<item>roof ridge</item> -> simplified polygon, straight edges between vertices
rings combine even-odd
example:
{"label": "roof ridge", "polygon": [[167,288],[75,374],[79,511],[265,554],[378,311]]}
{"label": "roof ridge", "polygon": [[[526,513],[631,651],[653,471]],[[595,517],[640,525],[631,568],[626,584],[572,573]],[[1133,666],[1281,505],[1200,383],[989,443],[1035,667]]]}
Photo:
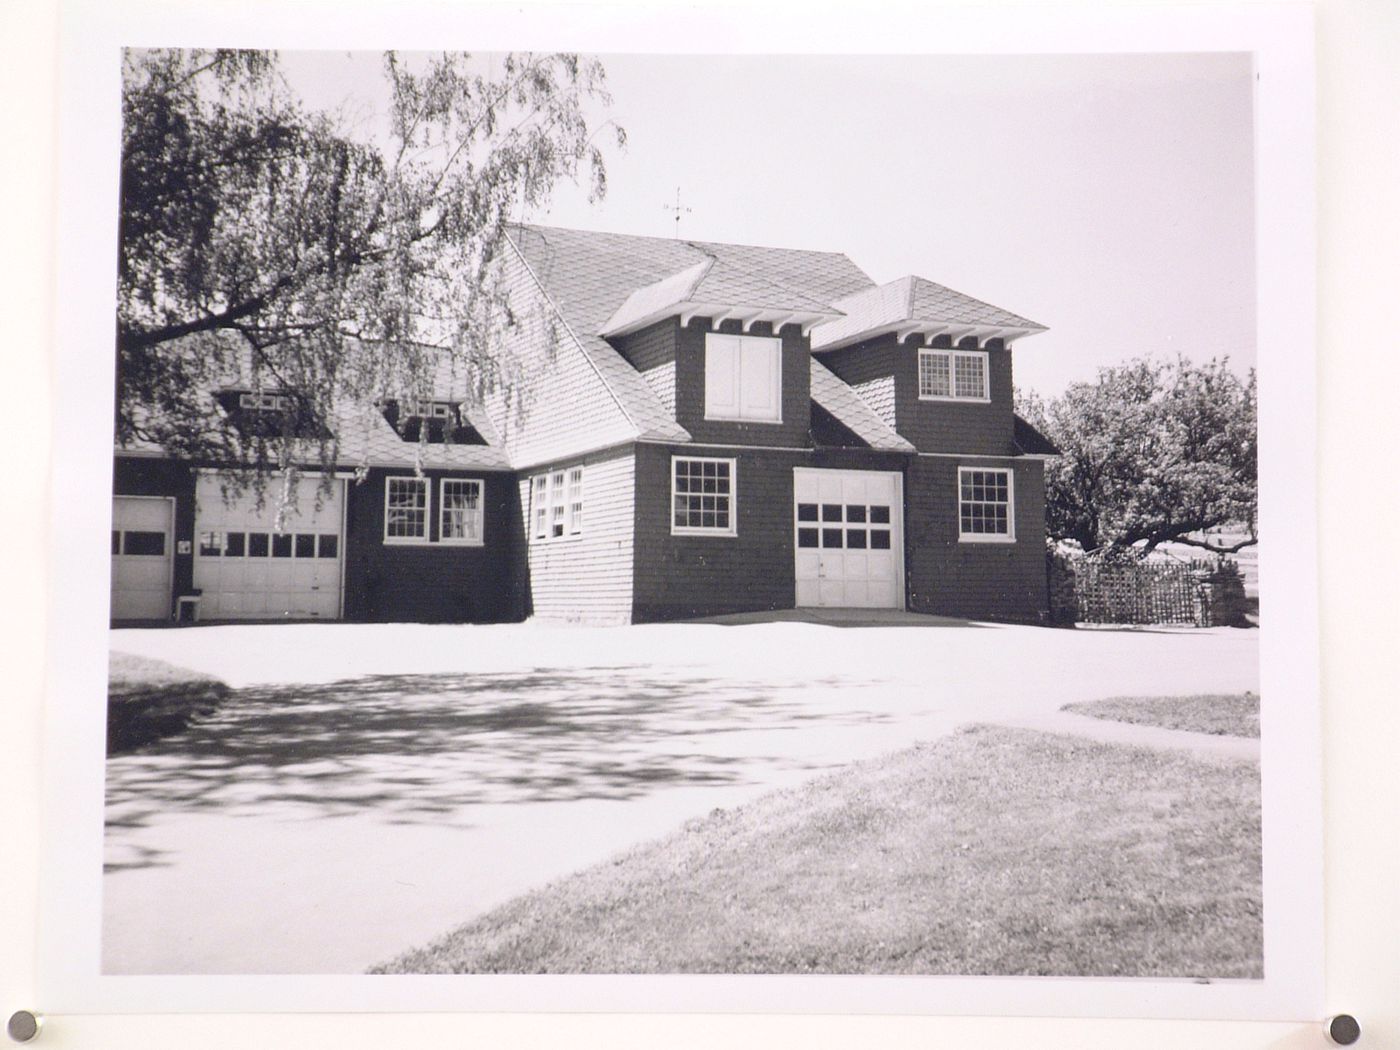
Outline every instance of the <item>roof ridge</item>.
{"label": "roof ridge", "polygon": [[[758,243],[698,240],[687,238],[679,242],[704,252],[705,245],[727,248],[748,248],[761,250],[789,252],[832,257],[838,256],[855,266],[854,261],[843,251],[819,249],[786,247]],[[556,226],[536,223],[514,222],[506,225],[523,229],[583,234],[593,236],[677,243],[677,237],[582,229],[577,227]]]}

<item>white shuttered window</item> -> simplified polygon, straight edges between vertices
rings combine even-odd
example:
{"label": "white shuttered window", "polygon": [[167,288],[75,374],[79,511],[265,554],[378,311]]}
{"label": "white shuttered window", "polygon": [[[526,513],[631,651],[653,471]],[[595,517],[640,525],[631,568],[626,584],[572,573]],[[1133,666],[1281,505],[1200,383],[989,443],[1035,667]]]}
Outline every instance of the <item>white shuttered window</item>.
{"label": "white shuttered window", "polygon": [[705,366],[705,419],[781,423],[781,339],[770,337],[709,333],[706,337]]}

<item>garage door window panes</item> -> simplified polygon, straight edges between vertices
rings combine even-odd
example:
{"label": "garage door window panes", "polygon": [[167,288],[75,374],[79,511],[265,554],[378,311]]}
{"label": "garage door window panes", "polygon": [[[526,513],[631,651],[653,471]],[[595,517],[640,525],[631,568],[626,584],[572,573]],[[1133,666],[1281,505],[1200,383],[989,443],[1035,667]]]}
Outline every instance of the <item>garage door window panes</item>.
{"label": "garage door window panes", "polygon": [[125,555],[152,556],[163,556],[165,552],[165,544],[166,536],[164,532],[130,530],[123,533],[121,553]]}
{"label": "garage door window panes", "polygon": [[873,549],[890,550],[891,513],[888,504],[831,504],[799,503],[797,507],[798,534],[797,541],[800,548],[844,549],[859,550]]}
{"label": "garage door window panes", "polygon": [[428,541],[428,532],[430,488],[428,478],[391,477],[386,479],[385,541],[402,543],[423,542]]}
{"label": "garage door window panes", "polygon": [[689,458],[673,458],[672,513],[672,534],[689,534],[735,535],[734,491],[736,474],[735,461],[731,459]]}
{"label": "garage door window panes", "polygon": [[1009,470],[1001,469],[959,468],[959,515],[960,539],[965,542],[1010,542],[1014,540],[1013,493],[1012,475]]}

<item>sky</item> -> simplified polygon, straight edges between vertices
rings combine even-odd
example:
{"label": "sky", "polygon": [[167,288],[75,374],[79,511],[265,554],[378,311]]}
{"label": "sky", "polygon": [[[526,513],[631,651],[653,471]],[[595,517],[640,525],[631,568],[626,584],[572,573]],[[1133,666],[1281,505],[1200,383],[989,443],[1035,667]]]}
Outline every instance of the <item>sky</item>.
{"label": "sky", "polygon": [[[671,237],[676,190],[685,208],[679,232],[685,238],[844,252],[878,283],[913,273],[1031,318],[1050,330],[1016,344],[1016,385],[1050,396],[1108,366],[1138,356],[1228,357],[1238,371],[1255,365],[1252,68],[1248,54],[1182,54],[937,56],[693,55],[601,55],[614,101],[606,115],[627,129],[627,147],[607,152],[609,188],[604,202],[590,205],[582,188],[560,187],[549,210],[529,218],[550,225]],[[344,110],[368,125],[379,119],[384,99],[375,55],[302,52],[282,55],[290,84],[311,106]]]}

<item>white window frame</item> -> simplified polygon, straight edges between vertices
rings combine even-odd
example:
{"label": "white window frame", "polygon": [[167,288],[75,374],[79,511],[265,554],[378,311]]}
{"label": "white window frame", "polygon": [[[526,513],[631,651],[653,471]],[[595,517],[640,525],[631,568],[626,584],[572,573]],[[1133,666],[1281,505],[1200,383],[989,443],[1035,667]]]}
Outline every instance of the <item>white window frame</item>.
{"label": "white window frame", "polygon": [[[780,425],[783,421],[782,350],[782,339],[776,336],[759,336],[712,332],[706,333],[704,368],[704,417],[706,421],[736,422]],[[743,404],[743,348],[745,343],[772,344],[775,350],[772,380],[775,399],[775,416],[745,414]],[[709,401],[710,350],[713,341],[717,338],[736,341],[734,388],[736,399],[736,415],[721,415],[712,410]]]}
{"label": "white window frame", "polygon": [[[670,495],[667,511],[671,534],[679,536],[737,537],[737,462],[734,458],[673,455],[671,459],[670,474],[671,478]],[[717,463],[727,464],[729,468],[729,523],[727,527],[709,526],[677,526],[675,521],[677,490],[676,484],[677,466],[680,462]]]}
{"label": "white window frame", "polygon": [[[916,380],[918,384],[918,396],[920,401],[952,401],[968,403],[990,403],[990,361],[988,351],[933,348],[919,348]],[[960,357],[980,359],[983,384],[982,396],[961,396],[957,395],[957,361]],[[922,378],[925,358],[942,357],[947,359],[949,378],[949,395],[924,393]]]}
{"label": "white window frame", "polygon": [[[530,543],[555,543],[578,539],[583,535],[586,512],[586,488],[585,469],[582,464],[570,467],[553,469],[545,473],[532,476],[530,480]],[[555,522],[560,523],[560,535],[553,535]],[[579,504],[577,514],[574,507],[575,503]]]}
{"label": "white window frame", "polygon": [[[430,478],[411,475],[390,475],[385,478],[383,523],[383,543],[387,545],[423,545],[430,543],[432,512],[432,487]],[[423,530],[421,536],[391,536],[389,532],[390,510],[390,495],[395,481],[412,483],[420,487],[424,495]]]}
{"label": "white window frame", "polygon": [[434,418],[446,420],[450,420],[452,415],[452,405],[447,402],[413,398],[406,398],[400,404],[400,416],[407,418],[422,418],[427,419]]}
{"label": "white window frame", "polygon": [[[439,483],[439,542],[445,545],[460,546],[484,546],[485,491],[484,480],[479,478],[455,478],[443,477]],[[449,485],[475,485],[477,495],[477,505],[474,513],[476,537],[449,537],[447,526],[449,510],[447,491]]]}
{"label": "white window frame", "polygon": [[246,410],[272,412],[290,410],[292,406],[291,398],[287,395],[278,393],[254,392],[242,392],[239,396],[239,407]]}
{"label": "white window frame", "polygon": [[[955,495],[955,504],[960,542],[971,543],[1016,543],[1015,516],[1015,475],[1012,469],[1003,467],[959,466],[957,476],[957,485]],[[982,473],[1000,473],[1005,475],[1007,480],[1007,533],[971,533],[963,531],[962,500],[962,482],[964,474],[973,472]]]}

